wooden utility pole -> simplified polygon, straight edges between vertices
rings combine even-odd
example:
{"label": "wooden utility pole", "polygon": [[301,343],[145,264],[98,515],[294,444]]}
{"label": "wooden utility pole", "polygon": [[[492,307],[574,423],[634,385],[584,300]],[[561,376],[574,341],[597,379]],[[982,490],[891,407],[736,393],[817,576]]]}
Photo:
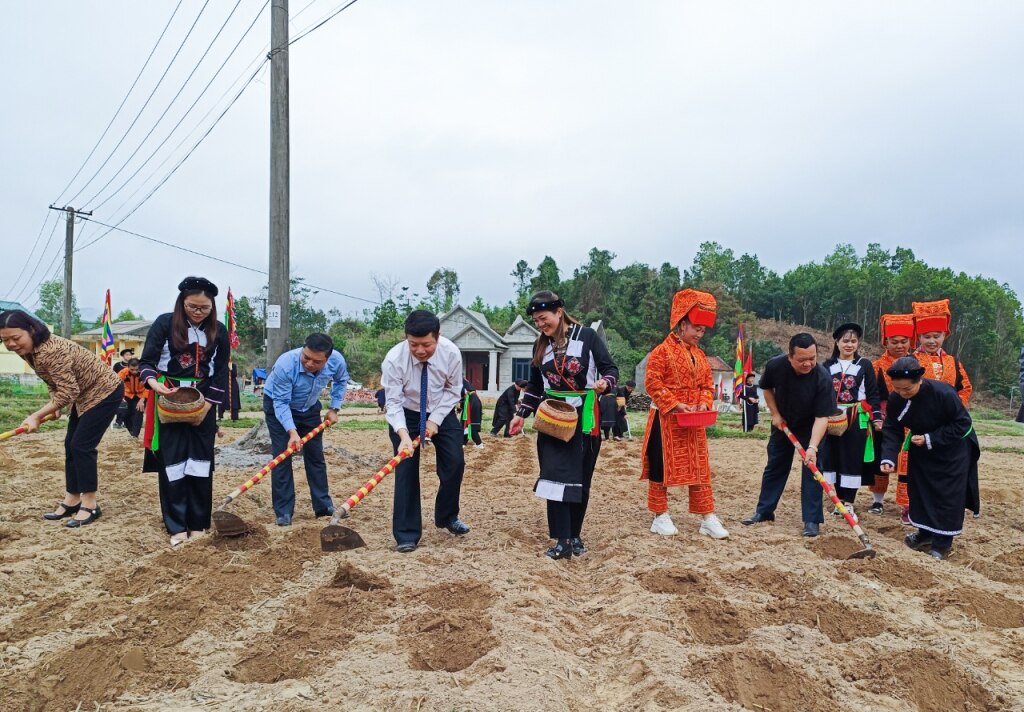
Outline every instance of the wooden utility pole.
{"label": "wooden utility pole", "polygon": [[288,0],[272,0],[271,23],[271,54],[270,178],[269,273],[267,323],[267,367],[272,368],[278,357],[288,349],[290,281],[290,237],[289,233],[290,215],[289,178],[289,74],[288,51],[289,21]]}
{"label": "wooden utility pole", "polygon": [[72,326],[73,300],[73,290],[72,286],[73,276],[74,228],[74,223],[76,214],[91,216],[91,212],[81,211],[69,206],[57,208],[52,205],[48,208],[66,212],[66,228],[64,266],[63,303],[61,335],[66,338],[70,338]]}

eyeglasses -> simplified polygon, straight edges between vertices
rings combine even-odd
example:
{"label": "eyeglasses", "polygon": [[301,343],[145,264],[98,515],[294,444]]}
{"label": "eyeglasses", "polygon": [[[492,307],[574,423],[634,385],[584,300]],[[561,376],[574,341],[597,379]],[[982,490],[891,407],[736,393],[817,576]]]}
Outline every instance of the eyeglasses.
{"label": "eyeglasses", "polygon": [[184,303],[183,305],[185,309],[192,313],[197,314],[203,314],[211,312],[213,308],[212,305],[197,305],[188,303]]}

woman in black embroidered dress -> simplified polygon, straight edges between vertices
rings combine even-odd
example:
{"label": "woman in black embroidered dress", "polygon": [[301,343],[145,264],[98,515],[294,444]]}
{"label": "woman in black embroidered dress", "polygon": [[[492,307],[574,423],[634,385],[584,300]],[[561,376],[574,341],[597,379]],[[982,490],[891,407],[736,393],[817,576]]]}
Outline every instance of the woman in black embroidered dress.
{"label": "woman in black embroidered dress", "polygon": [[540,291],[531,298],[527,310],[541,334],[536,340],[528,385],[510,427],[513,436],[521,431],[526,417],[535,412],[546,396],[560,398],[576,408],[579,415],[574,436],[567,442],[540,432],[537,441],[540,472],[534,493],[547,500],[548,535],[557,542],[544,553],[554,560],[582,555],[587,550],[581,538],[581,531],[588,504],[592,479],[601,444],[599,415],[596,406],[597,396],[615,388],[619,373],[603,341],[594,330],[582,326],[565,311],[563,300],[551,291]]}
{"label": "woman in black embroidered dress", "polygon": [[172,548],[192,537],[200,536],[209,528],[212,509],[212,481],[214,469],[214,446],[216,437],[223,434],[216,423],[216,406],[224,402],[228,382],[230,350],[227,329],[217,321],[215,298],[219,290],[210,281],[199,277],[187,277],[179,285],[179,292],[173,312],[160,315],[150,327],[140,361],[140,378],[160,397],[176,392],[178,387],[191,385],[199,390],[211,406],[199,426],[186,423],[158,423],[154,397],[148,406],[144,441],[146,448],[143,471],[158,473],[161,510]]}
{"label": "woman in black embroidered dress", "polygon": [[[848,323],[840,326],[832,333],[835,343],[832,356],[822,364],[832,377],[837,406],[846,412],[848,424],[846,432],[841,436],[826,435],[823,451],[821,468],[826,479],[836,486],[837,493],[847,509],[853,513],[853,505],[859,486],[872,486],[876,467],[871,433],[881,430],[882,424],[879,395],[873,363],[859,354],[858,350],[863,331],[859,324]],[[838,508],[833,514],[839,516]]]}

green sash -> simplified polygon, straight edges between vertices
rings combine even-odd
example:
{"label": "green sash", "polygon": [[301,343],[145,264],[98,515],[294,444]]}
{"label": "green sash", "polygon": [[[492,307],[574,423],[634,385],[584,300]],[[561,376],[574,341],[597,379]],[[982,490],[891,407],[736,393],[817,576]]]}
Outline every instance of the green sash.
{"label": "green sash", "polygon": [[558,391],[546,389],[545,394],[552,397],[566,399],[570,397],[582,397],[584,401],[583,405],[582,422],[581,426],[584,433],[591,434],[596,426],[595,416],[594,412],[596,401],[596,392],[592,389],[588,389],[584,391]]}

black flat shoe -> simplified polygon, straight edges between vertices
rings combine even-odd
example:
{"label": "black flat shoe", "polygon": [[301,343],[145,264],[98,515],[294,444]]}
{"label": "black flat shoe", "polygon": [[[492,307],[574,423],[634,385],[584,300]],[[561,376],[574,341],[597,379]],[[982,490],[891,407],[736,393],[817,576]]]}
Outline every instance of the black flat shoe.
{"label": "black flat shoe", "polygon": [[805,522],[802,534],[805,537],[811,538],[819,536],[820,530],[820,525],[816,522]]}
{"label": "black flat shoe", "polygon": [[95,509],[89,509],[84,507],[80,507],[80,511],[89,512],[89,516],[83,520],[73,518],[64,525],[68,528],[78,528],[88,525],[92,523],[101,516],[102,512],[98,504]]}
{"label": "black flat shoe", "polygon": [[395,551],[401,553],[409,553],[414,552],[417,548],[417,542],[403,542],[396,545]]}
{"label": "black flat shoe", "polygon": [[573,537],[570,541],[573,556],[581,556],[589,551],[588,549],[582,541],[580,537]]}
{"label": "black flat shoe", "polygon": [[923,550],[923,549],[931,546],[932,538],[930,534],[924,534],[920,531],[907,535],[904,539],[905,545],[914,550]]}
{"label": "black flat shoe", "polygon": [[571,540],[563,540],[565,541],[560,541],[554,546],[545,551],[545,556],[555,560],[572,558],[573,552]]}
{"label": "black flat shoe", "polygon": [[747,526],[762,522],[771,521],[775,521],[775,517],[774,514],[763,515],[755,512],[754,514],[749,517],[742,520],[741,523]]}
{"label": "black flat shoe", "polygon": [[943,560],[948,557],[949,549],[941,549],[931,548],[928,552],[929,556],[938,560]]}
{"label": "black flat shoe", "polygon": [[43,519],[51,521],[55,521],[70,517],[77,513],[81,507],[81,503],[70,505],[60,502],[57,507],[63,507],[64,511],[59,513],[55,512],[48,512],[43,514]]}

